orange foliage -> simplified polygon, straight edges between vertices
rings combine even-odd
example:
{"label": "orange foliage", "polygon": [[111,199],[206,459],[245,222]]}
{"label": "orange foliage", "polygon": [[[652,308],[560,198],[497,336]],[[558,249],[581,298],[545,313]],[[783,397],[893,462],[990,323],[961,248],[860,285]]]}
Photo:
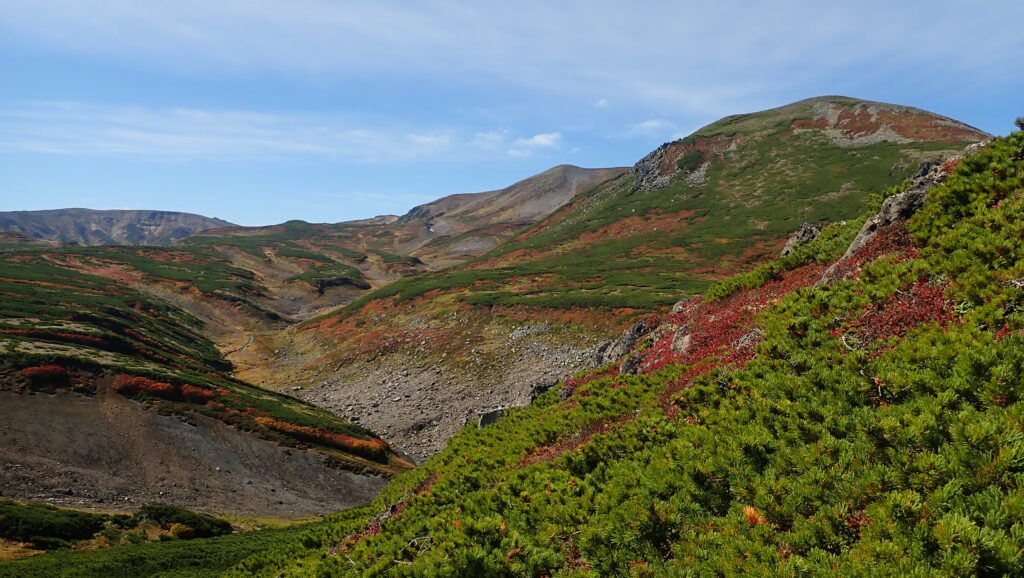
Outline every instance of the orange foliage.
{"label": "orange foliage", "polygon": [[116,392],[129,397],[136,395],[148,395],[174,401],[184,400],[195,404],[205,404],[216,397],[216,393],[206,388],[185,384],[179,386],[169,383],[157,381],[143,377],[121,374],[114,378],[113,387]]}
{"label": "orange foliage", "polygon": [[214,398],[216,395],[213,391],[200,387],[185,384],[181,386],[181,394],[187,401],[199,404],[206,403]]}
{"label": "orange foliage", "polygon": [[743,514],[748,525],[753,526],[764,525],[768,523],[758,510],[752,506],[748,505],[743,508]]}
{"label": "orange foliage", "polygon": [[294,438],[326,445],[331,445],[350,453],[371,459],[380,460],[385,458],[388,445],[385,441],[378,438],[364,440],[349,436],[307,426],[298,425],[273,418],[260,416],[255,418],[256,422],[263,426],[286,434]]}
{"label": "orange foliage", "polygon": [[68,380],[68,374],[65,368],[59,365],[50,364],[52,365],[46,365],[27,367],[21,370],[21,374],[27,378],[34,384],[65,384]]}
{"label": "orange foliage", "polygon": [[172,384],[164,382],[159,382],[146,378],[138,376],[133,376],[121,374],[114,379],[113,387],[116,392],[126,396],[131,396],[139,394],[144,394],[167,399],[179,399],[181,396],[181,389]]}

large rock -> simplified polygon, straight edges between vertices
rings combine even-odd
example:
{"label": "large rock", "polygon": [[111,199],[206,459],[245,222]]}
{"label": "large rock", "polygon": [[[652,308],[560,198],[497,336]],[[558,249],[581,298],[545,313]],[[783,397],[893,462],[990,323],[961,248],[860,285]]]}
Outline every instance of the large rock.
{"label": "large rock", "polygon": [[601,365],[613,362],[630,352],[637,343],[645,336],[655,329],[656,326],[648,323],[646,319],[641,319],[636,322],[629,328],[617,339],[607,343],[597,350],[596,355],[596,361]]}
{"label": "large rock", "polygon": [[794,236],[790,237],[781,252],[781,256],[789,255],[798,247],[814,240],[821,234],[821,230],[819,226],[811,222],[804,222]]}

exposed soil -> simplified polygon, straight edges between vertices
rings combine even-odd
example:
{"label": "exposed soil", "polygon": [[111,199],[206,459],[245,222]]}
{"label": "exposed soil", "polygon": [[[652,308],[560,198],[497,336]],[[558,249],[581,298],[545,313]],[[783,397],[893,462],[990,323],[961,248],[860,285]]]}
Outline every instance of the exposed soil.
{"label": "exposed soil", "polygon": [[110,391],[109,385],[100,382],[96,398],[70,393],[24,394],[0,390],[0,497],[85,509],[132,511],[147,503],[170,503],[217,515],[277,517],[291,519],[319,515],[368,503],[387,482],[382,477],[337,470],[324,463],[316,453],[281,447],[198,414],[188,424],[174,416],[162,416]]}
{"label": "exposed soil", "polygon": [[456,361],[471,371],[454,372],[452,364],[427,362],[414,356],[397,353],[368,362],[347,365],[340,371],[324,370],[312,385],[288,392],[309,402],[328,409],[342,417],[368,427],[389,441],[392,447],[421,463],[444,448],[448,440],[464,426],[477,420],[482,414],[495,408],[527,405],[534,395],[577,373],[594,365],[595,347],[548,344],[538,340],[516,339],[513,335],[501,351],[471,350],[467,358]]}

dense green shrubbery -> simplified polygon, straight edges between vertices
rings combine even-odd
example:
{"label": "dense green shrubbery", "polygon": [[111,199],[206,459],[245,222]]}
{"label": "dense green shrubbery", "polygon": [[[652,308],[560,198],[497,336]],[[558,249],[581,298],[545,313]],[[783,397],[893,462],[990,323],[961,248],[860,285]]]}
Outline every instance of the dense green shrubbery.
{"label": "dense green shrubbery", "polygon": [[136,521],[149,520],[155,522],[165,529],[169,529],[176,524],[188,527],[191,531],[187,537],[206,538],[230,534],[233,530],[231,524],[225,520],[197,513],[177,506],[162,504],[150,504],[142,507],[134,516]]}
{"label": "dense green shrubbery", "polygon": [[183,578],[194,578],[219,576],[243,559],[260,554],[282,543],[291,543],[308,531],[309,526],[297,526],[288,528],[229,535],[206,539],[165,541],[121,546],[104,550],[86,551],[61,550],[17,560],[0,562],[0,578],[70,578],[75,577],[90,578],[98,576],[135,578],[157,576]]}
{"label": "dense green shrubbery", "polygon": [[31,543],[42,548],[53,548],[67,546],[72,542],[91,538],[104,527],[110,516],[57,508],[52,506],[40,504],[21,504],[8,500],[0,500],[0,537],[10,540]]}
{"label": "dense green shrubbery", "polygon": [[[552,391],[487,428],[464,430],[429,464],[392,482],[371,511],[396,511],[389,519],[347,518],[334,523],[334,532],[305,537],[250,559],[235,569],[235,575],[501,575],[863,575],[1018,575],[1024,573],[1024,403],[1024,309],[1021,305],[1024,274],[1024,133],[1017,133],[962,163],[910,225],[920,245],[864,265],[853,279],[793,292],[762,314],[758,323],[765,333],[756,356],[741,367],[721,367],[692,379],[689,366],[671,366],[640,376],[595,375],[564,402]],[[810,260],[836,258],[858,226],[834,229],[796,255],[715,290],[719,298],[748,289]]]}

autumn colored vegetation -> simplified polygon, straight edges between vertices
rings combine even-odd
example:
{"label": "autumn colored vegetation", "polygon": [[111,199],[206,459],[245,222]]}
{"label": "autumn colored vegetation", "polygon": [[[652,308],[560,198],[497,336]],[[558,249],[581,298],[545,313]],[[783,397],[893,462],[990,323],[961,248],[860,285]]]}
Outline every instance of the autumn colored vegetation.
{"label": "autumn colored vegetation", "polygon": [[[231,576],[668,576],[684,575],[829,576],[1011,576],[1024,574],[1024,290],[1024,133],[1016,133],[953,165],[948,181],[929,192],[929,201],[904,230],[887,229],[824,280],[865,219],[829,225],[820,238],[782,259],[720,283],[673,314],[655,314],[656,328],[627,355],[632,361],[624,372],[622,360],[570,380],[484,428],[466,428],[424,466],[395,478],[371,507],[338,514],[297,534],[280,536],[231,568]],[[449,285],[437,277],[421,277],[391,286],[376,296],[394,302],[458,290],[465,283],[480,290],[478,304],[579,302],[606,307],[653,287],[659,293],[643,309],[676,299],[681,291],[653,265],[637,285],[617,294],[596,284],[633,273],[606,259],[629,243],[610,243],[549,261],[564,278],[578,273],[584,284],[543,295],[502,290],[503,275],[524,269],[458,271]],[[774,183],[798,198],[830,190],[834,173]],[[537,249],[594,224],[571,223],[509,249]],[[318,435],[312,424],[274,426],[273,418],[245,410],[244,414],[282,435]],[[614,210],[655,209],[673,198],[662,189],[655,195],[638,194]],[[710,168],[710,183],[749,179],[741,158],[734,167]],[[816,167],[823,158],[809,141],[792,158]],[[691,223],[690,238],[712,244],[711,223]],[[734,249],[744,228],[734,225],[720,251]],[[712,210],[710,195],[685,199],[693,208]],[[571,269],[571,260],[601,263],[582,271]],[[882,149],[887,166],[900,157],[897,149]],[[746,129],[739,117],[721,128]],[[228,395],[225,408],[241,414]],[[832,160],[857,148],[824,155]]]}
{"label": "autumn colored vegetation", "polygon": [[256,422],[263,426],[289,435],[297,439],[338,447],[339,449],[374,460],[386,460],[388,445],[385,441],[378,438],[361,439],[348,435],[331,432],[327,429],[296,425],[269,417],[257,417]]}
{"label": "autumn colored vegetation", "polygon": [[[395,480],[368,511],[307,532],[303,538],[243,561],[231,575],[302,574],[323,575],[654,576],[681,575],[1016,575],[1024,573],[1024,435],[1020,432],[1024,403],[1024,133],[1016,133],[949,167],[953,172],[904,231],[884,231],[829,282],[819,282],[859,229],[863,219],[829,227],[821,238],[780,261],[721,284],[672,315],[660,315],[659,326],[629,355],[641,357],[634,376],[610,365],[568,381],[568,397],[557,388],[485,429],[467,428],[426,465]],[[428,493],[414,491],[430,478]]]}
{"label": "autumn colored vegetation", "polygon": [[29,382],[35,386],[58,386],[68,385],[69,377],[67,370],[62,365],[48,364],[46,365],[32,366],[21,369],[20,373],[29,380]]}
{"label": "autumn colored vegetation", "polygon": [[[197,289],[239,299],[259,288],[251,285],[251,275],[200,249],[191,250],[127,247],[97,247],[0,252],[0,353],[0,369],[11,368],[22,377],[3,387],[20,390],[26,384],[36,390],[72,389],[85,394],[95,393],[98,383],[112,377],[112,390],[171,414],[201,414],[285,445],[315,447],[342,461],[368,456],[386,475],[409,466],[389,464],[390,448],[368,440],[374,438],[363,428],[346,422],[329,412],[284,395],[255,388],[230,377],[231,365],[203,333],[203,323],[183,310],[102,275],[84,272],[123,266],[166,281],[195,280]],[[255,418],[264,416],[295,427],[324,432],[317,436],[294,437],[282,430],[261,426]]]}

